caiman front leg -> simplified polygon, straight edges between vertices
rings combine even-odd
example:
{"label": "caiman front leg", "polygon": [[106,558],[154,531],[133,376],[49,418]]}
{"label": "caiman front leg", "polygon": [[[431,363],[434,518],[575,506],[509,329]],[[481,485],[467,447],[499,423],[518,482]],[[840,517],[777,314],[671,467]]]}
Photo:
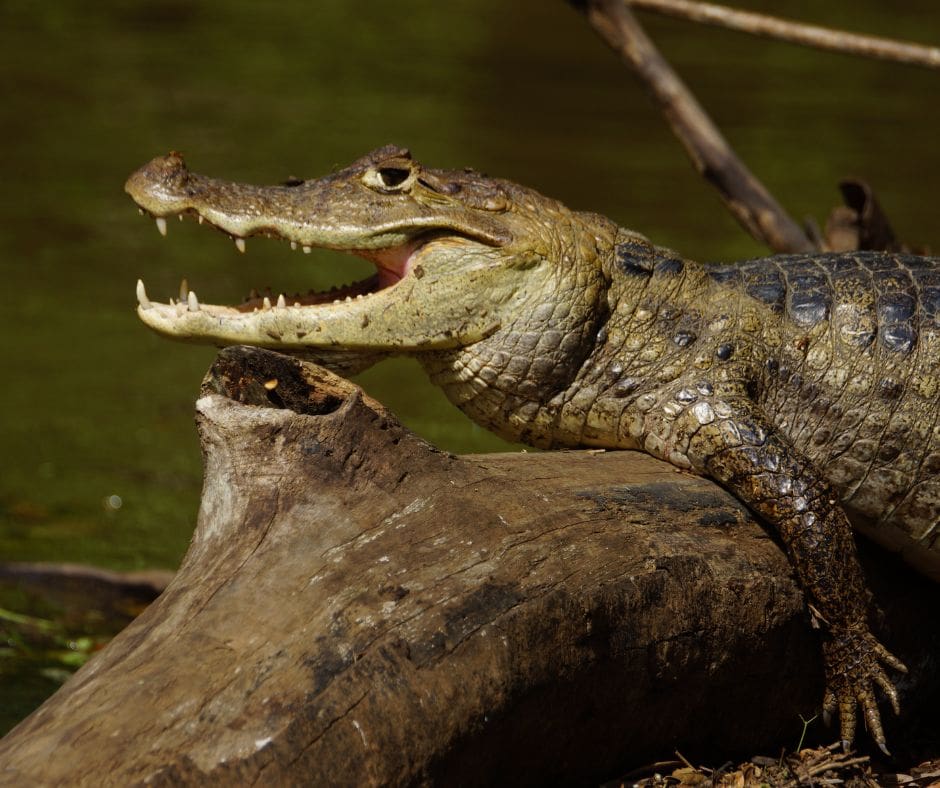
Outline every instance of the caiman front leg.
{"label": "caiman front leg", "polygon": [[705,380],[669,392],[640,418],[644,428],[641,439],[650,453],[714,479],[737,497],[776,531],[783,543],[813,613],[824,630],[823,650],[826,676],[824,714],[840,711],[842,743],[847,748],[855,737],[857,705],[861,706],[870,734],[881,749],[888,753],[874,692],[875,684],[885,692],[896,714],[900,711],[897,693],[881,664],[906,672],[904,665],[881,645],[868,629],[869,596],[857,558],[851,527],[833,491],[813,464],[773,429],[769,421],[743,392],[721,395]]}

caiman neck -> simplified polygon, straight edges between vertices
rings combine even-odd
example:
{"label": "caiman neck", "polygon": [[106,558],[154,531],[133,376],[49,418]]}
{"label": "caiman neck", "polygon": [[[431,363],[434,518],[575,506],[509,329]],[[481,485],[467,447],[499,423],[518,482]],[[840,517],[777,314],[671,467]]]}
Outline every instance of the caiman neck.
{"label": "caiman neck", "polygon": [[[430,376],[469,417],[505,438],[543,447],[588,445],[591,441],[584,437],[591,410],[600,399],[619,397],[613,392],[619,380],[629,373],[635,357],[640,368],[649,365],[648,350],[674,344],[674,336],[657,336],[671,330],[669,312],[681,313],[676,306],[698,300],[706,284],[703,266],[683,260],[671,250],[653,245],[645,238],[592,214],[574,214],[566,238],[579,238],[578,248],[564,247],[543,267],[548,276],[529,294],[524,307],[516,311],[514,320],[483,340],[464,348],[420,356]],[[641,339],[650,346],[625,352],[631,340]]]}

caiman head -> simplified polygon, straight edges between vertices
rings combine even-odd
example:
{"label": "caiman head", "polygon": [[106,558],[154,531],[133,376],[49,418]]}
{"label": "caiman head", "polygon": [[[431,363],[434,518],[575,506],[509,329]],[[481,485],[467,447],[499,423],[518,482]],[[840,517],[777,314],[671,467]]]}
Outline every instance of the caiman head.
{"label": "caiman head", "polygon": [[364,368],[385,355],[403,354],[441,357],[508,336],[550,328],[565,334],[581,322],[593,323],[606,278],[597,259],[611,249],[616,227],[603,217],[575,213],[529,189],[471,171],[444,171],[422,167],[406,150],[389,145],[322,179],[262,187],[225,182],[190,172],[177,152],[155,159],[131,175],[125,188],[144,213],[156,218],[158,228],[165,233],[167,218],[186,214],[231,236],[240,250],[251,235],[287,240],[293,249],[319,247],[355,254],[375,264],[374,276],[328,293],[312,292],[304,296],[252,297],[235,306],[209,304],[188,291],[179,302],[157,303],[149,299],[142,283],[138,282],[138,315],[152,329],[171,338],[218,345],[251,344],[302,356],[346,373]]}

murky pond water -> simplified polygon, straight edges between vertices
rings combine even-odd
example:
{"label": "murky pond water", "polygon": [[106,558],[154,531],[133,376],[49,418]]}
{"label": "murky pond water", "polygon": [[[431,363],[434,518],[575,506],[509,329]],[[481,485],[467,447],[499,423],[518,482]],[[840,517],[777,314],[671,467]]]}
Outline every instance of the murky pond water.
{"label": "murky pond water", "polygon": [[[176,565],[193,527],[200,486],[200,456],[193,425],[193,401],[213,350],[173,344],[148,333],[134,316],[134,282],[142,276],[156,299],[175,293],[183,274],[208,301],[237,300],[255,285],[290,290],[350,281],[367,270],[364,263],[328,253],[292,256],[281,243],[256,241],[242,257],[226,238],[191,225],[172,225],[165,241],[121,193],[126,174],[149,158],[176,148],[199,172],[248,181],[277,182],[290,175],[314,177],[390,141],[409,146],[420,160],[441,167],[469,166],[526,183],[579,208],[597,210],[695,258],[724,260],[763,253],[734,223],[709,188],[694,174],[645,93],[564,2],[474,0],[340,3],[194,3],[177,0],[107,0],[93,4],[7,0],[0,15],[1,269],[0,353],[7,376],[0,397],[3,472],[0,476],[0,559],[78,561],[120,568]],[[940,73],[853,59],[644,16],[651,32],[755,171],[794,215],[822,218],[838,199],[835,184],[844,175],[860,175],[873,184],[901,236],[940,249],[936,194],[940,181]],[[414,361],[385,362],[361,377],[362,384],[423,436],[452,451],[513,449],[470,423],[427,383]],[[786,4],[792,16],[933,43],[940,41],[940,21],[933,0],[904,1],[902,13],[873,0],[819,4],[806,1]],[[770,11],[780,4],[752,0],[747,6]]]}

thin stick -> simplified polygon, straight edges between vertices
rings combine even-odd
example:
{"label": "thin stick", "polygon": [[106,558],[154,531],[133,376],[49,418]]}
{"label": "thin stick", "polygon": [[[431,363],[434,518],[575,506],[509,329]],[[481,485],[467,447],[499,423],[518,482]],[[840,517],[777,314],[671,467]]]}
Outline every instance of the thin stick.
{"label": "thin stick", "polygon": [[940,47],[931,47],[796,22],[753,12],[739,10],[720,5],[689,0],[625,0],[630,6],[700,23],[723,27],[756,35],[841,53],[851,54],[931,68],[940,68]]}
{"label": "thin stick", "polygon": [[726,205],[741,225],[755,238],[778,252],[812,251],[815,247],[806,234],[740,160],[689,90],[658,51],[622,0],[571,0],[572,4],[584,13],[594,29],[637,73],[661,108],[674,133],[678,137],[698,172],[716,187]]}

